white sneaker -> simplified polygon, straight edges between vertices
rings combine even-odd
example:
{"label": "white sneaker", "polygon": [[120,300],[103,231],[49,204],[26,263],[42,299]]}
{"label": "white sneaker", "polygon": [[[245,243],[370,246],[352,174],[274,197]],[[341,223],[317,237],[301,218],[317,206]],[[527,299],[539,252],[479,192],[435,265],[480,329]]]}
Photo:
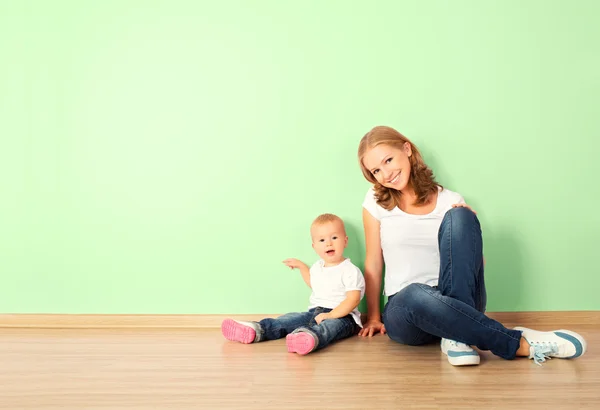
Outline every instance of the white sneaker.
{"label": "white sneaker", "polygon": [[476,365],[480,364],[480,356],[476,351],[466,344],[449,339],[442,338],[441,343],[441,351],[448,356],[448,360],[453,366]]}
{"label": "white sneaker", "polygon": [[530,344],[530,353],[529,358],[534,360],[535,363],[539,365],[547,359],[552,357],[569,359],[578,357],[584,354],[587,348],[587,344],[582,336],[574,332],[566,330],[559,330],[543,332],[521,327],[513,328],[522,332],[522,337]]}

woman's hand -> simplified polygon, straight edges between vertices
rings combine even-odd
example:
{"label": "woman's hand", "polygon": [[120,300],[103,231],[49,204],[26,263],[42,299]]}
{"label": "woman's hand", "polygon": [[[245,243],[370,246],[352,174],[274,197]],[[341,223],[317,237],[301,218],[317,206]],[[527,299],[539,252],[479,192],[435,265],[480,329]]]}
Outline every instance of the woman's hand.
{"label": "woman's hand", "polygon": [[366,336],[371,337],[379,332],[381,332],[382,335],[386,333],[385,325],[381,321],[377,319],[371,319],[366,322],[363,327],[357,335],[365,337]]}
{"label": "woman's hand", "polygon": [[457,203],[459,204],[454,204],[453,203],[452,208],[463,207],[467,208],[473,212],[473,213],[477,214],[478,213],[474,210],[468,205],[464,203]]}

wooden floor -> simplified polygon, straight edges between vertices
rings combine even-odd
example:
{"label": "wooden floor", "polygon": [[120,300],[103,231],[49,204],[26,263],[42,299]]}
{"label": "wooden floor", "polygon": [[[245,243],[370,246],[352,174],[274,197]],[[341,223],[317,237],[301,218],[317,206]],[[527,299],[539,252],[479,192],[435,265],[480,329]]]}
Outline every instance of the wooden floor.
{"label": "wooden floor", "polygon": [[504,408],[511,409],[600,408],[600,356],[596,348],[600,340],[600,327],[586,325],[573,328],[587,338],[588,354],[576,360],[553,359],[540,367],[525,359],[505,361],[484,351],[480,367],[457,368],[450,365],[437,346],[415,347],[401,346],[380,335],[371,339],[355,337],[304,357],[287,353],[283,339],[249,346],[225,341],[217,329],[177,330],[152,330],[0,329],[0,409],[323,409],[448,408]]}

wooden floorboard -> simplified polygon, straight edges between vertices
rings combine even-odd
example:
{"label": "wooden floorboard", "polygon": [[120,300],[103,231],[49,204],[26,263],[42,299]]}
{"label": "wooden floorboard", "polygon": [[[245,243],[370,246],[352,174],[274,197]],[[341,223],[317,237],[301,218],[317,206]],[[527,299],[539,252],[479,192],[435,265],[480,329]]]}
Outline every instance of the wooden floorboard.
{"label": "wooden floorboard", "polygon": [[[199,328],[217,328],[225,318],[233,318],[239,320],[259,320],[266,317],[277,317],[279,314],[237,314],[233,315],[225,314],[147,314],[0,314],[0,328],[57,328],[61,329],[70,328]],[[503,323],[507,322],[516,323],[525,326],[531,325],[540,326],[551,326],[563,323],[579,325],[600,325],[600,310],[590,311],[535,311],[513,312],[486,312],[488,316]]]}
{"label": "wooden floorboard", "polygon": [[242,345],[224,340],[217,329],[0,329],[0,409],[300,409],[477,408],[511,409],[600,408],[600,356],[596,350],[600,337],[600,326],[580,325],[572,329],[586,336],[589,349],[585,356],[574,360],[553,359],[540,367],[525,358],[507,361],[483,351],[481,364],[475,367],[459,368],[451,366],[436,345],[413,347],[398,345],[382,335],[369,339],[354,337],[307,356],[287,353],[283,339],[251,345]]}

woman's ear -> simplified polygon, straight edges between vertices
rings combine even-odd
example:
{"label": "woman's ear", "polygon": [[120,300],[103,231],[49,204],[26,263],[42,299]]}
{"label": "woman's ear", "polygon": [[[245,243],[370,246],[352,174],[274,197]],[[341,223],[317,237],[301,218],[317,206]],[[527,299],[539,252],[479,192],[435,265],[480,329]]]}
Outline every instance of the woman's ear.
{"label": "woman's ear", "polygon": [[412,153],[412,147],[410,143],[409,142],[405,142],[403,147],[404,149],[405,154],[409,157],[411,157]]}

